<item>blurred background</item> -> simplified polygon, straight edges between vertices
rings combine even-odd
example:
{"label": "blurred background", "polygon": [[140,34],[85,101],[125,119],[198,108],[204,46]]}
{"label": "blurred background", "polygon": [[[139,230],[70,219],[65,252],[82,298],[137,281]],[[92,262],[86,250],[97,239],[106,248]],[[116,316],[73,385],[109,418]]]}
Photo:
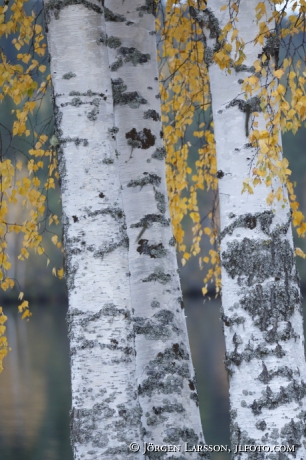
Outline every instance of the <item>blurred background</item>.
{"label": "blurred background", "polygon": [[[28,260],[21,261],[17,259],[23,241],[18,236],[9,240],[10,245],[11,277],[18,279],[21,290],[25,292],[33,316],[28,322],[22,321],[17,309],[18,290],[0,292],[0,304],[8,318],[6,325],[9,344],[12,350],[4,360],[5,369],[0,375],[0,458],[4,460],[73,460],[69,437],[69,412],[71,404],[69,362],[69,349],[65,317],[67,310],[67,297],[65,283],[52,275],[50,266],[60,268],[62,264],[62,255],[49,240],[45,245],[47,254],[51,261],[49,267],[46,266],[46,258],[32,253]],[[220,318],[221,299],[214,299],[213,287],[209,294],[212,300],[203,301],[202,292],[204,273],[199,270],[198,258],[191,258],[181,270],[181,279],[193,360],[196,371],[204,435],[207,444],[229,444],[229,417],[228,384],[223,362],[225,349]],[[284,155],[289,159],[293,180],[297,182],[296,190],[301,209],[306,215],[306,157],[305,152],[306,132],[304,127],[295,136],[287,132],[283,137]],[[0,106],[0,123],[2,139],[2,149],[12,156],[29,148],[23,139],[14,139],[12,143],[6,129],[10,129],[13,122],[12,103],[8,98]],[[49,124],[49,134],[53,134],[51,102],[49,93],[43,100],[36,115],[36,123]],[[61,215],[59,186],[48,198],[48,205],[54,214]],[[13,62],[16,51],[9,41],[4,38],[0,45]],[[302,282],[302,291],[306,290],[306,262],[299,258],[298,266]],[[15,208],[10,211],[10,222],[20,221],[25,210]],[[201,208],[204,216],[211,207],[211,196],[203,194]],[[191,222],[186,218],[184,222],[184,229],[191,244]],[[212,460],[229,460],[229,454],[213,453]],[[41,3],[36,1],[28,1],[27,9],[39,10]],[[296,241],[296,245],[306,250],[304,241]],[[52,229],[61,239],[61,228]],[[191,152],[191,161],[196,152],[195,146]],[[204,240],[203,251],[208,248]],[[47,174],[45,170],[40,175]]]}

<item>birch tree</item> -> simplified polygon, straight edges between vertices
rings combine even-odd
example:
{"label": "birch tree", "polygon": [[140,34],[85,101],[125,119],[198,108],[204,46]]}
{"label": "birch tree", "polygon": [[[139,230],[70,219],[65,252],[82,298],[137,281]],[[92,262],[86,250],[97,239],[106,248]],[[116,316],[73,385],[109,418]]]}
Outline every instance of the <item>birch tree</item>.
{"label": "birch tree", "polygon": [[[271,193],[284,193],[285,200],[267,203],[267,188],[265,183],[257,184],[252,193],[241,196],[241,177],[250,178],[249,169],[259,156],[262,164],[266,148],[277,150],[272,143],[266,147],[262,140],[268,129],[276,134],[281,146],[280,127],[276,109],[271,98],[271,81],[276,75],[278,45],[274,20],[270,25],[270,35],[267,30],[264,42],[256,41],[258,29],[253,13],[257,5],[256,1],[241,1],[237,11],[230,12],[238,19],[239,37],[245,42],[243,67],[233,68],[231,74],[216,63],[209,66],[209,70],[218,168],[224,175],[219,183],[221,229],[220,238],[220,248],[222,272],[222,299],[226,354],[225,362],[230,376],[231,435],[233,444],[241,445],[243,450],[245,445],[295,445],[297,452],[292,454],[288,453],[287,458],[304,457],[306,453],[304,427],[306,376],[303,324],[299,279],[295,263],[288,196],[280,178],[271,174]],[[206,17],[208,21],[207,47],[214,48],[219,33],[229,20],[228,9],[221,12],[222,0],[209,3]],[[260,55],[262,63],[256,68],[259,87],[266,86],[268,101],[265,107],[256,94],[244,98],[245,81],[256,72],[252,67]],[[258,113],[255,122],[253,135],[248,140],[249,122],[248,114]],[[267,1],[262,4],[271,18],[273,6]],[[280,153],[275,165],[282,168],[282,158]],[[259,141],[259,149],[254,148],[254,140],[257,134]],[[213,29],[208,25],[214,21],[221,29]],[[249,452],[241,453],[241,458],[249,458]],[[261,173],[253,170],[251,176]]]}
{"label": "birch tree", "polygon": [[88,458],[123,458],[141,455],[128,448],[131,441],[176,444],[187,442],[194,444],[203,443],[194,373],[191,360],[176,261],[175,244],[172,236],[166,194],[163,141],[161,132],[159,92],[156,57],[154,2],[104,1],[103,7],[96,3],[56,1],[45,2],[55,113],[56,131],[62,192],[66,272],[69,304],[68,319],[71,351],[72,411],[72,440],[75,459]]}
{"label": "birch tree", "polygon": [[[282,74],[277,71],[279,43],[273,15],[274,5],[267,1],[257,5],[257,1],[241,1],[234,5],[223,5],[223,1],[214,0],[201,12],[191,8],[191,15],[202,25],[205,35],[206,56],[215,54],[215,58],[208,62],[218,168],[219,172],[220,232],[220,247],[222,274],[222,315],[226,345],[225,361],[230,381],[231,431],[232,445],[240,445],[242,450],[239,456],[243,460],[254,456],[245,450],[246,445],[269,445],[272,451],[275,445],[296,445],[296,453],[270,455],[261,452],[257,458],[305,458],[305,413],[306,375],[301,298],[292,235],[290,206],[282,175],[277,172],[284,164],[279,147],[281,147],[279,106],[282,102],[274,96],[275,79]],[[227,42],[220,51],[220,45],[231,29],[234,37],[238,35],[245,57],[242,65],[235,62],[235,49]],[[261,9],[265,12],[271,24],[258,34],[258,26],[253,13]],[[258,179],[265,167],[269,170],[270,180],[263,182]],[[272,200],[276,194],[282,194],[283,200]],[[255,87],[254,93],[247,87],[253,83]],[[226,57],[228,65],[224,63],[222,52]],[[244,187],[249,193],[241,195]],[[253,130],[249,135],[250,125]]]}

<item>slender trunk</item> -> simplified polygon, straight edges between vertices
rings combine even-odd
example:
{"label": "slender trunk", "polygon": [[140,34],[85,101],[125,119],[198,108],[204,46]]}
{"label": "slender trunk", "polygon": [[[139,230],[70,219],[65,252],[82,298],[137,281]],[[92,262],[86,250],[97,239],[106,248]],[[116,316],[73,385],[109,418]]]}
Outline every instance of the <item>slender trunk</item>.
{"label": "slender trunk", "polygon": [[[66,261],[66,270],[69,304],[68,320],[70,332],[72,387],[72,436],[75,459],[121,458],[142,456],[142,443],[181,445],[181,451],[171,454],[155,451],[146,453],[149,458],[182,457],[184,449],[183,441],[192,445],[203,443],[194,373],[191,359],[176,260],[175,245],[171,230],[165,182],[164,153],[161,129],[153,2],[125,0],[104,1],[104,9],[93,3],[65,2],[46,2],[46,16],[49,30],[48,36],[54,92],[55,115],[59,144],[59,157],[62,192]],[[131,452],[127,449],[132,440],[141,444],[141,452]],[[186,454],[191,458],[199,458],[199,452]]]}
{"label": "slender trunk", "polygon": [[[221,225],[222,296],[224,330],[226,343],[226,363],[230,382],[231,428],[232,450],[236,451],[235,445],[242,445],[242,452],[233,453],[233,458],[246,459],[277,459],[306,458],[305,417],[306,372],[304,352],[303,324],[299,278],[296,268],[291,226],[290,204],[274,203],[272,208],[265,203],[269,191],[264,185],[255,187],[254,194],[241,194],[243,179],[251,175],[250,162],[256,152],[250,145],[246,136],[246,105],[240,83],[253,72],[251,67],[262,51],[260,45],[254,46],[251,40],[256,36],[258,29],[255,19],[255,8],[257,0],[240,1],[237,27],[246,44],[245,51],[246,56],[245,66],[239,69],[232,68],[230,73],[212,62],[209,68],[218,169],[224,173],[219,182]],[[229,20],[228,10],[220,11],[224,0],[212,0],[204,14],[196,12],[197,18],[206,24],[207,47],[214,48],[219,32]],[[270,454],[265,450],[254,453],[243,450],[246,445],[270,446]],[[295,446],[295,452],[275,451],[275,446]],[[266,127],[263,115],[259,115],[259,129]],[[267,11],[271,11],[269,1],[264,1]],[[274,189],[281,185],[275,178]],[[258,107],[251,106],[251,110],[258,111]]]}

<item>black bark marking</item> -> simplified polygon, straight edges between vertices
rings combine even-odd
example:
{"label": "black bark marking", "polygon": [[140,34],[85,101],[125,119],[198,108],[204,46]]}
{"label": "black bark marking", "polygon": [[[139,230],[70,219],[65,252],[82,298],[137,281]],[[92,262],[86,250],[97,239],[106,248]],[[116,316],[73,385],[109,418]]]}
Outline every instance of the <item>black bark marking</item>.
{"label": "black bark marking", "polygon": [[305,435],[305,413],[303,413],[301,418],[303,418],[303,421],[296,422],[295,423],[293,419],[281,429],[282,443],[282,444],[287,445],[293,445],[297,448],[301,447],[301,437]]}
{"label": "black bark marking", "polygon": [[[60,145],[64,145],[65,147],[66,143],[74,142],[73,143],[77,146],[79,146],[82,142],[84,147],[88,145],[88,140],[86,139],[76,137],[74,138],[66,137],[68,138],[59,138],[58,141]],[[62,151],[59,152],[62,154]]]}
{"label": "black bark marking", "polygon": [[76,77],[76,74],[72,72],[69,72],[65,74],[61,77],[64,79],[68,80],[74,77]]}
{"label": "black bark marking", "polygon": [[146,373],[148,377],[144,379],[138,389],[139,395],[145,395],[152,396],[153,392],[157,392],[165,394],[172,394],[176,393],[181,394],[183,387],[183,381],[185,378],[190,379],[190,375],[188,363],[189,361],[189,355],[183,343],[175,343],[172,346],[157,354],[155,359],[150,361],[146,367]]}
{"label": "black bark marking", "polygon": [[88,91],[83,93],[76,91],[71,91],[69,94],[69,96],[87,96],[91,97],[94,96],[98,96],[105,100],[105,101],[107,100],[107,96],[103,93],[99,93],[91,91],[92,90],[86,90]]}
{"label": "black bark marking", "polygon": [[159,415],[163,413],[171,413],[175,412],[180,413],[185,412],[185,410],[182,404],[178,403],[173,403],[168,399],[164,399],[163,402],[164,404],[165,405],[156,407],[154,405],[152,408],[155,415]]}
{"label": "black bark marking", "polygon": [[116,14],[114,13],[109,9],[105,7],[104,8],[105,21],[108,22],[123,22],[127,19],[122,15]]}
{"label": "black bark marking", "polygon": [[[288,340],[291,338],[298,338],[295,334],[290,321],[289,321],[297,307],[299,308],[301,301],[299,291],[296,287],[292,286],[288,288],[284,285],[272,282],[264,285],[264,288],[260,285],[256,285],[254,289],[249,290],[245,296],[241,298],[240,303],[242,307],[251,315],[255,325],[264,333],[263,336],[268,343],[275,343],[281,340]],[[280,322],[281,331],[278,331]]]}
{"label": "black bark marking", "polygon": [[259,399],[254,401],[249,407],[251,408],[254,415],[258,415],[261,414],[263,408],[268,408],[266,409],[272,410],[283,404],[291,403],[289,402],[293,401],[297,402],[304,398],[306,394],[306,385],[302,380],[300,385],[296,380],[291,381],[287,387],[280,387],[280,391],[278,393],[274,393],[268,385],[263,393],[263,397]]}
{"label": "black bark marking", "polygon": [[111,71],[116,71],[121,67],[123,66],[123,62],[121,58],[118,59],[112,63],[109,67]]}
{"label": "black bark marking", "polygon": [[153,273],[152,273],[146,278],[142,279],[142,282],[146,282],[157,281],[162,284],[167,284],[171,279],[172,278],[170,274],[167,274],[163,272],[162,268],[159,267],[155,269]]}
{"label": "black bark marking", "polygon": [[135,8],[137,9],[135,10],[139,11],[139,16],[142,17],[144,13],[156,15],[157,9],[157,5],[155,1],[156,0],[146,0],[146,4],[143,6]]}
{"label": "black bark marking", "polygon": [[255,228],[257,224],[256,217],[252,216],[246,216],[245,221],[245,226],[250,229],[254,229]]}
{"label": "black bark marking", "polygon": [[256,422],[256,428],[262,431],[264,431],[265,430],[267,425],[265,421],[263,420],[259,420],[261,421]]}
{"label": "black bark marking", "polygon": [[142,239],[138,241],[139,248],[138,246],[137,251],[140,254],[148,255],[152,258],[161,258],[165,256],[166,256],[167,252],[164,247],[162,243],[161,243],[157,245],[150,245],[148,244],[148,240],[144,239]]}
{"label": "black bark marking", "polygon": [[163,215],[157,214],[148,214],[141,218],[140,221],[134,224],[131,224],[130,228],[138,228],[143,227],[148,228],[152,227],[153,223],[159,223],[163,226],[165,227],[170,226],[170,219],[166,219]]}
{"label": "black bark marking", "polygon": [[166,155],[166,151],[164,147],[160,147],[162,148],[157,148],[155,152],[151,155],[151,157],[158,160],[162,160],[165,159]]}
{"label": "black bark marking", "polygon": [[133,187],[140,186],[141,188],[142,189],[145,185],[150,184],[151,184],[154,186],[159,186],[161,182],[161,177],[155,174],[151,174],[146,172],[144,172],[145,177],[140,179],[132,180],[127,184],[127,187]]}
{"label": "black bark marking", "polygon": [[174,239],[173,235],[169,241],[169,245],[173,247],[175,246],[176,242],[175,237]]}
{"label": "black bark marking", "polygon": [[[50,0],[44,7],[44,14],[46,26],[50,23],[51,19],[51,12],[53,12],[55,19],[59,19],[60,10],[61,10],[70,5],[82,5],[88,9],[92,10],[101,15],[103,12],[102,8],[92,3],[85,0]],[[46,27],[46,32],[48,32],[48,27]]]}
{"label": "black bark marking", "polygon": [[180,304],[181,309],[182,309],[186,308],[184,307],[184,303],[182,297],[180,297],[177,299]]}
{"label": "black bark marking", "polygon": [[155,145],[155,137],[152,133],[150,129],[145,128],[141,131],[137,132],[135,128],[131,128],[133,129],[125,134],[126,139],[128,139],[128,144],[132,146],[134,148],[138,148],[147,149]]}
{"label": "black bark marking", "polygon": [[135,334],[143,334],[147,339],[156,340],[166,340],[171,337],[173,332],[179,333],[178,329],[174,325],[174,314],[169,310],[163,310],[157,312],[152,317],[148,319],[140,317],[135,317],[133,321],[134,323],[134,330]]}
{"label": "black bark marking", "polygon": [[161,118],[158,112],[154,111],[156,110],[149,109],[148,111],[144,112],[144,119],[148,119],[151,118],[155,121],[160,121],[161,119]]}
{"label": "black bark marking", "polygon": [[108,37],[108,35],[104,33],[102,33],[97,41],[98,44],[101,43],[104,45],[109,47],[110,48],[115,49],[120,47],[122,43],[120,39],[117,37],[112,36]]}
{"label": "black bark marking", "polygon": [[119,131],[119,128],[114,126],[114,127],[108,129],[108,131],[111,136],[113,140],[116,140],[116,135]]}
{"label": "black bark marking", "polygon": [[223,312],[221,315],[221,319],[227,327],[233,326],[235,324],[242,324],[246,321],[245,318],[236,314],[230,317],[225,315]]}
{"label": "black bark marking", "polygon": [[151,307],[154,308],[159,308],[160,306],[160,302],[159,302],[155,300],[154,299],[151,303]]}
{"label": "black bark marking", "polygon": [[127,87],[121,78],[112,80],[112,85],[113,97],[114,105],[128,105],[132,108],[138,108],[142,104],[146,104],[147,100],[142,97],[137,91],[131,92],[126,92]]}
{"label": "black bark marking", "polygon": [[[257,221],[259,221],[261,231],[268,236],[270,236],[270,229],[274,216],[273,211],[265,211],[262,213],[248,214],[240,216],[231,224],[223,229],[223,230],[220,234],[220,239],[223,239],[227,234],[232,235],[234,230],[237,228],[250,228],[250,224],[252,221],[254,226],[255,220],[257,226]],[[282,230],[282,232],[284,235],[287,231],[291,221],[290,217],[288,222]],[[280,229],[278,228],[273,232],[275,236],[280,233]],[[235,218],[235,215],[231,213],[229,216],[231,218]]]}
{"label": "black bark marking", "polygon": [[[166,434],[164,438],[163,437],[163,442],[177,444],[182,440],[185,442],[187,442],[189,446],[200,444],[198,436],[194,431],[193,429],[189,429],[185,427],[183,429],[179,428],[169,428],[165,430]],[[202,453],[201,451],[201,458],[209,458],[209,454],[208,454],[203,451]]]}
{"label": "black bark marking", "polygon": [[98,107],[94,107],[87,115],[87,118],[91,121],[96,121],[99,113],[99,109]]}
{"label": "black bark marking", "polygon": [[242,285],[244,282],[247,286],[251,286],[257,283],[262,283],[270,277],[277,277],[285,283],[288,297],[289,299],[288,288],[288,284],[289,280],[296,283],[297,277],[295,266],[294,254],[289,242],[278,237],[273,237],[265,240],[252,240],[246,237],[241,241],[235,240],[227,244],[227,250],[222,252],[222,264],[231,278],[238,277],[238,284]]}
{"label": "black bark marking", "polygon": [[162,193],[155,190],[155,196],[154,194],[155,199],[157,202],[157,208],[161,213],[165,213],[166,211],[166,202],[165,195]]}
{"label": "black bark marking", "polygon": [[242,112],[247,114],[248,113],[249,114],[253,112],[261,112],[262,110],[260,106],[260,99],[256,96],[255,96],[245,101],[245,100],[240,99],[235,99],[229,103],[226,107],[227,108],[238,106],[238,109]]}
{"label": "black bark marking", "polygon": [[119,247],[123,247],[128,248],[129,246],[129,239],[126,233],[120,240],[110,244],[106,245],[101,249],[98,249],[100,250],[94,252],[93,257],[96,258],[104,258],[105,254],[107,254],[113,251]]}
{"label": "black bark marking", "polygon": [[291,369],[286,366],[282,366],[277,368],[277,370],[273,371],[269,371],[263,361],[262,363],[263,369],[261,373],[258,377],[258,380],[262,381],[264,384],[268,384],[273,378],[277,376],[281,376],[286,378],[290,381],[291,381],[293,377],[293,373],[292,369]]}
{"label": "black bark marking", "polygon": [[239,366],[242,361],[249,362],[253,359],[263,359],[268,356],[275,356],[279,358],[285,357],[285,353],[281,345],[277,344],[275,348],[271,348],[264,342],[256,346],[256,347],[249,341],[247,345],[241,353],[237,352],[237,348],[232,352],[226,352],[225,355],[224,363],[230,377],[234,371],[232,365]]}
{"label": "black bark marking", "polygon": [[224,172],[222,170],[218,170],[216,175],[218,179],[222,179],[224,176]]}
{"label": "black bark marking", "polygon": [[118,54],[124,57],[124,62],[132,62],[135,67],[138,64],[142,64],[147,63],[150,59],[150,54],[144,54],[140,52],[140,51],[133,47],[120,47],[118,50]]}

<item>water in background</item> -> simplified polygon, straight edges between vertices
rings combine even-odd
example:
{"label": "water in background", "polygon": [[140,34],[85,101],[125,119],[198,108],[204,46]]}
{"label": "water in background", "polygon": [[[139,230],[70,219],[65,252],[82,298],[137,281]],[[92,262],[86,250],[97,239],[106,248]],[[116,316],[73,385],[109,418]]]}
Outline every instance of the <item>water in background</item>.
{"label": "water in background", "polygon": [[[8,316],[7,329],[8,340],[12,349],[4,361],[5,370],[0,374],[0,460],[72,460],[72,455],[69,438],[69,413],[71,402],[69,364],[69,351],[65,318],[67,307],[67,299],[61,298],[47,303],[41,302],[35,306],[33,301],[31,309],[33,316],[28,323],[21,320],[16,307],[5,306],[5,312]],[[194,366],[196,370],[204,435],[207,444],[229,444],[228,385],[223,363],[224,351],[224,343],[220,319],[220,301],[213,300],[204,304],[202,298],[185,297],[184,301]],[[214,453],[211,460],[229,460],[229,454]]]}
{"label": "water in background", "polygon": [[72,455],[69,438],[69,413],[71,402],[70,390],[69,353],[65,315],[68,303],[64,299],[53,304],[41,304],[36,306],[32,303],[33,316],[29,322],[22,321],[16,307],[7,307],[2,304],[8,317],[7,326],[7,336],[12,350],[5,359],[4,364],[5,369],[0,375],[0,460],[72,460]]}

